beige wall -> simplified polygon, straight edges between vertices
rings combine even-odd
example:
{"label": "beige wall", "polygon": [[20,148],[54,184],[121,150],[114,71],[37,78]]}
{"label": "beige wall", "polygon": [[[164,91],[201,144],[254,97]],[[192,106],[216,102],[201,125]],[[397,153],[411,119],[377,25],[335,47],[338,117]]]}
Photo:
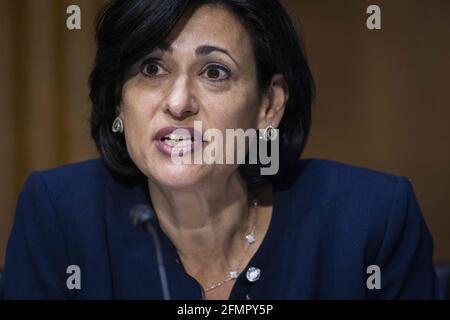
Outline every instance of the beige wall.
{"label": "beige wall", "polygon": [[[3,265],[6,243],[10,230],[18,194],[26,178],[32,170],[44,169],[96,156],[95,148],[90,139],[88,127],[89,107],[87,84],[87,79],[95,51],[93,32],[94,17],[99,6],[104,1],[80,0],[2,0],[0,4],[0,51],[2,55],[0,61],[0,98],[1,104],[0,133],[0,266]],[[66,27],[66,7],[71,4],[78,4],[82,11],[82,31],[68,31]]]}
{"label": "beige wall", "polygon": [[[435,240],[435,260],[450,260],[450,99],[448,93],[450,81],[450,2],[446,0],[398,0],[394,1],[334,0],[284,0],[294,18],[301,22],[310,63],[317,83],[318,93],[313,113],[314,118],[312,134],[304,157],[329,158],[410,177]],[[87,87],[87,79],[95,51],[93,39],[93,19],[97,9],[103,1],[81,0],[66,1],[50,0],[5,0],[0,2],[0,77],[1,81],[0,92],[0,267],[3,263],[4,251],[19,190],[29,172],[97,156],[93,144],[90,140],[88,128],[89,105]],[[65,27],[65,8],[71,4],[78,4],[82,10],[82,31],[68,31]],[[382,31],[370,31],[365,27],[366,7],[375,3],[381,6],[382,12]]]}
{"label": "beige wall", "polygon": [[[318,95],[313,111],[313,130],[304,156],[328,158],[377,169],[410,177],[435,241],[435,260],[450,260],[450,36],[450,0],[440,0],[352,1],[348,0],[332,1],[292,1],[285,1],[302,24],[309,59],[317,84]],[[376,2],[382,9],[382,31],[369,31],[365,26],[366,8]]]}

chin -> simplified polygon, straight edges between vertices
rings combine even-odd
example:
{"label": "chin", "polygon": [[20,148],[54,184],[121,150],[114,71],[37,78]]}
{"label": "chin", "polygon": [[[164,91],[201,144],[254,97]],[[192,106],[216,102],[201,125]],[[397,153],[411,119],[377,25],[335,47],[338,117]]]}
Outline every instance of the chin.
{"label": "chin", "polygon": [[175,164],[170,161],[165,162],[153,167],[150,171],[151,172],[155,182],[162,186],[171,188],[176,189],[186,189],[194,187],[200,184],[208,174],[205,165],[185,164]]}

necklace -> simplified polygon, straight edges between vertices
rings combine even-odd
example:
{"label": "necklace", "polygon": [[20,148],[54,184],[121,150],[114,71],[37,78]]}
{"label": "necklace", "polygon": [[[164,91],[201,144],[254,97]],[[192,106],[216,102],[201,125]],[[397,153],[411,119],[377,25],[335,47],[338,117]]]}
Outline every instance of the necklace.
{"label": "necklace", "polygon": [[[247,244],[243,254],[238,263],[236,268],[230,271],[229,271],[228,275],[225,279],[210,286],[204,290],[205,293],[215,289],[221,286],[230,281],[237,279],[240,273],[239,270],[241,267],[242,262],[251,245],[256,241],[256,233],[255,235],[256,228],[256,224],[255,221],[250,232],[245,235],[246,244]],[[258,206],[258,202],[256,198],[255,198],[252,203],[253,208],[254,207]],[[255,219],[256,221],[256,217],[255,215]]]}

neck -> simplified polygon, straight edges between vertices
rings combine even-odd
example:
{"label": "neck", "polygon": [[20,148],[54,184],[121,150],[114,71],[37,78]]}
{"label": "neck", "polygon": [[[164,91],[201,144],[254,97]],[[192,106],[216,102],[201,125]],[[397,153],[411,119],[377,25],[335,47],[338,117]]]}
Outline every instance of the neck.
{"label": "neck", "polygon": [[219,266],[223,268],[229,268],[233,264],[236,253],[242,249],[244,235],[250,231],[254,222],[248,213],[250,201],[245,182],[237,171],[228,178],[220,182],[214,181],[210,184],[188,190],[173,190],[156,185],[149,180],[149,188],[153,206],[162,229],[174,244],[184,264],[193,265],[193,273],[201,272],[201,268],[213,268]]}

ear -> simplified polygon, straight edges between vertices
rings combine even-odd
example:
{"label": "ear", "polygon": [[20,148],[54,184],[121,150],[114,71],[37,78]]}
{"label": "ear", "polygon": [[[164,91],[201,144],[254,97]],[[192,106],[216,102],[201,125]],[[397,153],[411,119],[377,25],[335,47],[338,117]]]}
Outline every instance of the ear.
{"label": "ear", "polygon": [[270,123],[274,128],[278,128],[284,113],[285,107],[289,97],[289,90],[286,82],[282,74],[275,74],[272,78],[269,86],[264,94],[260,111],[258,119],[258,129],[266,128]]}

